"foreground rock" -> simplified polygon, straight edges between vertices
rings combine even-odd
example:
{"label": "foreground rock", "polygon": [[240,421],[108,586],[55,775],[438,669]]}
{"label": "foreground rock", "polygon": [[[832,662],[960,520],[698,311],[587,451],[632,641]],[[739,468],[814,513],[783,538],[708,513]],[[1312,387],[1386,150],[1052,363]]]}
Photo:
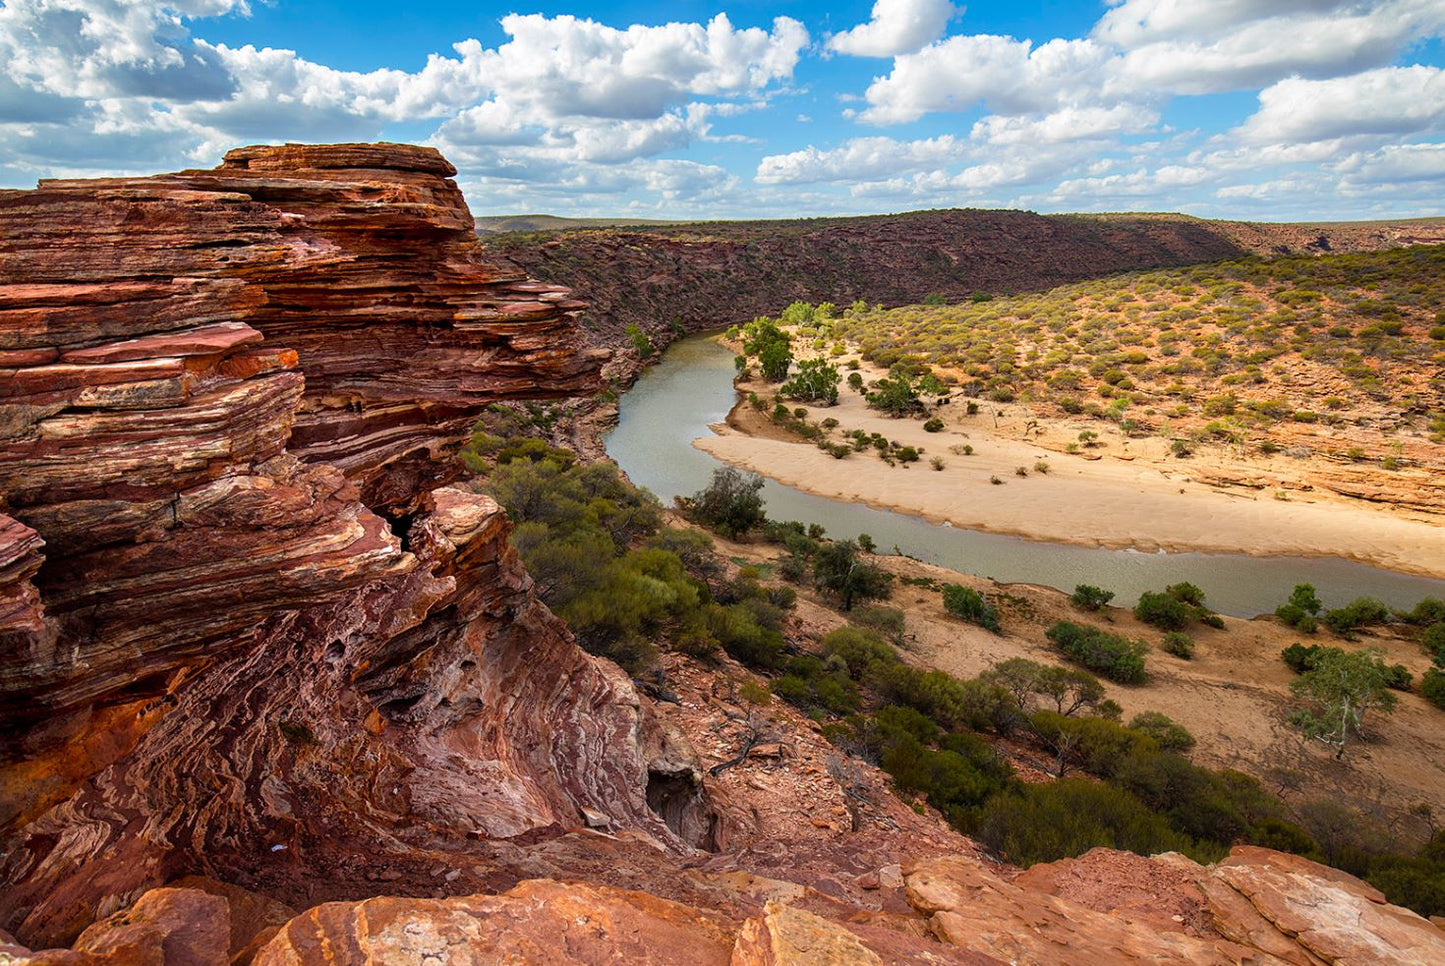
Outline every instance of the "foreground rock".
{"label": "foreground rock", "polygon": [[579,304],[482,253],[451,168],[434,150],[391,145],[240,149],[215,171],[93,182],[46,182],[35,192],[0,192],[0,744],[0,924],[31,946],[66,946],[86,927],[182,874],[214,871],[296,905],[375,894],[380,886],[473,891],[525,877],[505,840],[556,837],[593,819],[637,832],[640,851],[685,850],[708,830],[691,750],[655,720],[621,672],[578,651],[565,628],[534,598],[495,502],[445,484],[475,416],[493,400],[564,395],[593,387],[600,359],[579,346],[572,317]]}

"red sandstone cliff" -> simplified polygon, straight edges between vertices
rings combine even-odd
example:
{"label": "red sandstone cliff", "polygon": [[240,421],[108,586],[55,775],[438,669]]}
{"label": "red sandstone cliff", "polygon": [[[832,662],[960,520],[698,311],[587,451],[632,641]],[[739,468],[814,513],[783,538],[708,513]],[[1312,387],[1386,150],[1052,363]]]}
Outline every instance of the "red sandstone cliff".
{"label": "red sandstone cliff", "polygon": [[228,869],[230,878],[324,884],[338,898],[398,860],[416,865],[418,850],[544,834],[591,822],[638,829],[668,849],[708,830],[692,827],[687,801],[671,804],[676,832],[648,804],[649,782],[657,778],[685,800],[697,783],[689,751],[661,730],[617,668],[586,656],[533,596],[495,503],[445,483],[454,451],[483,407],[496,399],[565,395],[592,387],[600,359],[579,348],[567,294],[484,256],[448,163],[429,148],[356,146],[239,149],[216,171],[98,182],[45,182],[37,191],[0,193],[0,518],[0,875],[0,925],[39,945],[67,942],[89,922],[181,872]]}

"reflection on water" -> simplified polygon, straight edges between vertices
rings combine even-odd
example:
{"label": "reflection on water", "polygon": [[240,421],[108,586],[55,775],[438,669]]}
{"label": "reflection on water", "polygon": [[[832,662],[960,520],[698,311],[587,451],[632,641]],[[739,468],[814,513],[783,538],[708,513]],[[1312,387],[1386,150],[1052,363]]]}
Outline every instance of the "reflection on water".
{"label": "reflection on water", "polygon": [[[1445,596],[1445,581],[1388,572],[1345,560],[1190,553],[1157,553],[1077,547],[936,525],[910,515],[813,496],[769,480],[763,492],[770,518],[822,524],[831,536],[844,538],[867,532],[880,548],[894,548],[925,561],[1006,582],[1030,582],[1070,590],[1079,583],[1091,583],[1117,592],[1116,602],[1131,605],[1141,592],[1185,580],[1201,586],[1213,608],[1230,615],[1249,616],[1270,611],[1286,599],[1295,583],[1312,582],[1328,606],[1336,606],[1360,595],[1371,595],[1397,607],[1411,606],[1425,595]],[[735,400],[732,353],[704,335],[681,340],[621,398],[619,424],[607,438],[607,451],[637,485],[647,487],[669,504],[674,496],[691,494],[706,485],[719,461],[690,445],[692,440],[710,434],[709,425],[722,422]]]}

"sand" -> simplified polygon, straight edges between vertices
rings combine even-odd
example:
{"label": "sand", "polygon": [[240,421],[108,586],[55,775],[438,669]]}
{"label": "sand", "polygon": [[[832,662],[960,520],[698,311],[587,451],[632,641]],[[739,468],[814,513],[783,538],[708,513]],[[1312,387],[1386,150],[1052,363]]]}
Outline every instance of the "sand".
{"label": "sand", "polygon": [[[810,421],[830,416],[841,423],[833,438],[856,428],[924,449],[923,459],[907,468],[889,466],[871,452],[854,454],[841,461],[772,425],[766,416],[741,403],[713,436],[694,441],[695,446],[724,461],[816,495],[921,515],[933,522],[1041,540],[1119,549],[1342,557],[1389,570],[1445,578],[1445,517],[1340,496],[1320,490],[1302,490],[1272,461],[1213,446],[1184,461],[1171,457],[1163,440],[1133,441],[1097,422],[1037,421],[1023,406],[983,402],[978,415],[968,416],[962,401],[938,409],[946,428],[929,434],[918,419],[891,419],[867,408],[861,395],[844,386],[837,407],[810,409]],[[1070,454],[1062,451],[1082,427],[1100,431],[1103,446]],[[776,387],[750,385],[767,399]],[[939,472],[928,465],[935,455],[946,463]],[[963,445],[973,446],[973,455],[960,455]],[[1229,481],[1232,485],[1212,485],[1199,480]],[[1040,459],[1047,463],[1047,473],[1035,468]],[[869,381],[882,374],[864,371]]]}

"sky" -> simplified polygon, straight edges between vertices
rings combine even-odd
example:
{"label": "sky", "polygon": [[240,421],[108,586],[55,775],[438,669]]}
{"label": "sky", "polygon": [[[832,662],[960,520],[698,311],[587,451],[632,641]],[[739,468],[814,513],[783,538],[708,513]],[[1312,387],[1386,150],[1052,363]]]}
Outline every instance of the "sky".
{"label": "sky", "polygon": [[943,207],[1006,207],[1041,211],[1178,211],[1209,217],[1296,221],[1445,215],[1445,0],[1052,0],[955,4],[945,0],[641,0],[381,3],[373,0],[0,0],[0,187],[31,187],[38,178],[150,173],[215,165],[228,148],[255,143],[397,140],[435,145],[451,160],[474,213],[657,218],[748,218],[880,213]]}

